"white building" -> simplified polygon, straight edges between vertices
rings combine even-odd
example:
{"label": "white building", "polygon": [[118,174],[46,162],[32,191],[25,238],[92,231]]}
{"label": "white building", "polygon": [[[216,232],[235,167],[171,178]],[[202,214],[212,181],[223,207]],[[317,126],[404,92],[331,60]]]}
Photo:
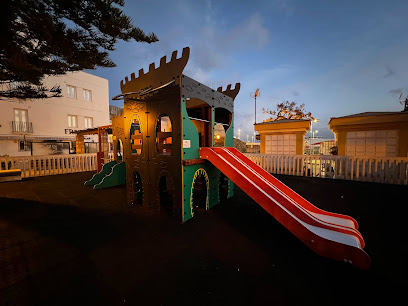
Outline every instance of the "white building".
{"label": "white building", "polygon": [[[80,130],[109,124],[109,97],[108,80],[83,72],[70,72],[65,75],[45,77],[44,83],[49,89],[58,84],[62,91],[62,97],[56,98],[30,100],[0,99],[0,155],[17,156],[61,154],[75,153],[75,134],[71,134],[71,130]],[[91,152],[97,150],[97,139],[89,137],[84,142],[92,143],[85,147]]]}

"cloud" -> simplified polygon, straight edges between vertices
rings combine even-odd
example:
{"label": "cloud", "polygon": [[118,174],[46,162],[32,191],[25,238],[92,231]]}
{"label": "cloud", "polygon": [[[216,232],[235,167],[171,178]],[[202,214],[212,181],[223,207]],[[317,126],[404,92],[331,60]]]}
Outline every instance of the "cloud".
{"label": "cloud", "polygon": [[254,48],[261,49],[266,46],[269,41],[269,33],[268,29],[264,26],[263,17],[258,13],[254,13],[246,20],[241,23],[235,27],[227,34],[227,38],[223,40],[224,48],[229,49],[234,49],[238,48],[241,49]]}
{"label": "cloud", "polygon": [[383,78],[387,78],[392,76],[396,73],[395,72],[391,67],[387,66],[386,68],[386,72],[387,71],[385,75],[383,75]]}
{"label": "cloud", "polygon": [[270,5],[276,10],[279,12],[280,12],[286,17],[290,17],[294,15],[295,11],[295,6],[292,0],[272,0],[271,2],[270,0]]}
{"label": "cloud", "polygon": [[387,92],[393,96],[399,96],[403,93],[404,89],[405,88],[398,88],[394,89],[391,89]]}
{"label": "cloud", "polygon": [[[191,59],[197,67],[204,71],[212,71],[227,66],[232,56],[238,52],[249,49],[261,49],[265,47],[269,41],[269,32],[264,24],[262,16],[258,13],[254,13],[238,24],[230,28],[226,28],[219,23],[213,21],[206,23],[190,41],[191,48],[193,50]],[[205,17],[205,20],[210,20],[210,17]]]}

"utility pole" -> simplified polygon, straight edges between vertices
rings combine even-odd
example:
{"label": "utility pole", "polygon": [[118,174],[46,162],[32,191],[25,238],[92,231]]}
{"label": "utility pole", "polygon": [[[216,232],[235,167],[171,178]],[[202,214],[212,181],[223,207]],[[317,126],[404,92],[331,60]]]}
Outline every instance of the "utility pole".
{"label": "utility pole", "polygon": [[259,88],[258,88],[255,93],[250,93],[250,97],[253,97],[255,100],[255,112],[254,110],[255,116],[255,123],[253,124],[256,124],[256,101],[257,97],[260,97],[260,93]]}

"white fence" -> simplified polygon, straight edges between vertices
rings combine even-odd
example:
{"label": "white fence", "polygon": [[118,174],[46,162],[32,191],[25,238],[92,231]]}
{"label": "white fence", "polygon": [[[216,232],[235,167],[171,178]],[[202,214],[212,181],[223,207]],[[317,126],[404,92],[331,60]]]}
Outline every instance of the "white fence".
{"label": "white fence", "polygon": [[362,181],[383,183],[408,185],[408,158],[353,158],[345,156],[319,155],[281,155],[259,154],[245,154],[248,158],[267,171],[274,174],[282,174],[302,176],[340,179]]}
{"label": "white fence", "polygon": [[97,170],[97,164],[96,153],[91,154],[82,154],[60,155],[33,156],[11,157],[0,157],[0,170],[18,169],[22,169],[22,177],[33,177],[51,175],[71,173]]}

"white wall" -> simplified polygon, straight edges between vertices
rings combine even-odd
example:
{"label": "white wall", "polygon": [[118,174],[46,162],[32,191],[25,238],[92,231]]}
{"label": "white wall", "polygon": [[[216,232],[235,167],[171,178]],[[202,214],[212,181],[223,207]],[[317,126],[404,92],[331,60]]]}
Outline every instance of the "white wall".
{"label": "white wall", "polygon": [[[0,100],[0,155],[29,155],[30,152],[18,152],[18,144],[11,140],[3,140],[6,138],[19,139],[23,139],[23,133],[12,132],[12,127],[11,122],[14,121],[14,110],[15,108],[28,110],[28,121],[33,123],[33,133],[25,133],[26,140],[41,141],[41,139],[51,138],[62,141],[75,140],[75,135],[66,134],[64,129],[68,129],[68,115],[76,115],[78,120],[78,127],[73,129],[85,129],[85,117],[93,117],[93,127],[101,126],[109,124],[109,97],[108,80],[83,72],[70,72],[65,75],[57,76],[50,76],[45,78],[44,83],[49,89],[58,84],[62,91],[62,98],[56,98],[19,101],[15,99],[11,100]],[[76,86],[76,99],[67,98],[67,85]],[[89,102],[83,100],[83,90],[86,89],[92,91],[92,100]]]}

